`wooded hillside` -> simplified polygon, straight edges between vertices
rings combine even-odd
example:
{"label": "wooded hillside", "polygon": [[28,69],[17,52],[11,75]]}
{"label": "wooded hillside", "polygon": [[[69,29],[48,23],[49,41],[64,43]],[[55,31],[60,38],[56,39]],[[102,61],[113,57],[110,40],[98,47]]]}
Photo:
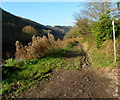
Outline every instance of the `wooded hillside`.
{"label": "wooded hillside", "polygon": [[42,37],[43,35],[46,36],[47,36],[48,32],[54,35],[55,39],[59,39],[57,38],[63,39],[64,35],[69,31],[71,27],[67,27],[66,25],[64,29],[64,26],[62,26],[62,30],[59,29],[61,28],[59,28],[48,26],[43,25],[28,19],[16,16],[12,14],[1,9],[2,11],[2,47],[3,47],[2,49],[3,53],[2,57],[4,58],[8,58],[12,56],[15,52],[15,42],[18,40],[22,42],[23,44],[24,45],[25,45],[30,42],[33,35]]}

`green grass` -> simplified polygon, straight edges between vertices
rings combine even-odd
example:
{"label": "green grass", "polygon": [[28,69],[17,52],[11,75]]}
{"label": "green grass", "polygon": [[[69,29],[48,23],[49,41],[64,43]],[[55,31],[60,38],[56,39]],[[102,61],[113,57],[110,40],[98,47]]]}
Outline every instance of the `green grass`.
{"label": "green grass", "polygon": [[[63,58],[46,57],[46,58],[30,60],[31,61],[23,61],[17,62],[13,60],[13,64],[12,62],[7,63],[6,66],[2,68],[3,70],[3,74],[2,89],[2,93],[3,95],[14,91],[14,92],[18,93],[24,90],[28,89],[39,81],[50,76],[53,69],[54,70],[58,65],[61,66],[60,63],[61,62],[65,61],[63,59]],[[10,58],[9,60],[11,60]]]}
{"label": "green grass", "polygon": [[64,55],[71,50],[73,46],[68,48],[68,47],[56,50],[57,51],[52,54],[40,59],[24,60],[16,60],[12,58],[7,60],[5,66],[2,67],[3,74],[2,89],[0,92],[2,91],[2,93],[5,98],[9,98],[7,94],[12,93],[13,93],[17,96],[23,91],[29,89],[33,87],[35,87],[35,85],[43,79],[47,78],[52,75],[51,72],[56,69],[66,68],[67,69],[78,69],[81,63],[80,64],[81,57],[77,57],[72,60],[73,59],[66,59],[62,56]]}
{"label": "green grass", "polygon": [[[94,54],[93,52],[91,56],[90,56],[94,64],[94,66],[98,66],[99,68],[99,66],[106,67],[113,63],[113,59],[108,57],[105,53],[102,53],[96,52],[96,54],[94,50]],[[91,50],[91,52],[92,52],[92,51]]]}

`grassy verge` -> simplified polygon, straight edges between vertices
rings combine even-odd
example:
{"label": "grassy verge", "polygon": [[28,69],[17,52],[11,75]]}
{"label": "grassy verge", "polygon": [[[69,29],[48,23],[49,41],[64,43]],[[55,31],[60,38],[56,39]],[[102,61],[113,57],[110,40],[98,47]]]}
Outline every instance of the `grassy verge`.
{"label": "grassy verge", "polygon": [[[51,72],[56,69],[64,68],[71,69],[75,69],[79,68],[80,64],[81,57],[76,57],[73,59],[67,59],[65,58],[65,54],[69,52],[75,50],[72,48],[78,44],[74,42],[72,42],[68,44],[63,48],[56,50],[52,55],[52,53],[43,58],[39,59],[25,60],[16,60],[12,58],[7,60],[5,66],[2,67],[3,74],[2,89],[2,93],[5,98],[9,98],[13,93],[16,97],[23,91],[36,86],[36,84],[42,80],[43,79],[47,78],[52,75]],[[80,52],[76,52],[79,54],[80,54]],[[81,49],[80,47],[79,50]],[[11,92],[12,94],[10,94]],[[78,51],[78,48],[77,49]]]}
{"label": "grassy verge", "polygon": [[[113,45],[113,41],[111,40],[107,40],[104,44],[102,48],[98,49],[96,48],[96,44],[94,38],[90,35],[86,35],[88,36],[85,36],[81,42],[83,42],[80,44],[82,44],[84,48],[87,53],[91,63],[93,64],[91,65],[97,68],[102,67],[117,68],[118,63],[120,60],[118,55],[119,54],[117,54],[117,62],[116,64],[113,63],[114,59],[114,54],[112,53],[114,53],[113,49],[114,51]],[[118,40],[117,38],[116,41],[117,47],[118,48]],[[117,49],[117,53],[119,52],[118,51],[118,49]]]}

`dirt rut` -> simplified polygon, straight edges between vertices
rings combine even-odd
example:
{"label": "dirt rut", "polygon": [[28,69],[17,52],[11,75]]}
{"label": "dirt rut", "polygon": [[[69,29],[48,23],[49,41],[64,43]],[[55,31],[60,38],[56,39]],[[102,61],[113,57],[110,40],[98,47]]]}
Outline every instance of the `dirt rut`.
{"label": "dirt rut", "polygon": [[[114,96],[115,91],[114,86],[112,87],[110,87],[112,80],[102,75],[96,73],[96,72],[91,66],[89,62],[89,60],[86,53],[83,50],[82,60],[82,64],[78,70],[72,69],[62,69],[58,71],[54,71],[53,74],[53,76],[48,78],[47,80],[42,83],[38,84],[38,85],[35,89],[31,89],[24,92],[21,96],[23,98],[118,98]],[[69,57],[68,59],[73,59]]]}

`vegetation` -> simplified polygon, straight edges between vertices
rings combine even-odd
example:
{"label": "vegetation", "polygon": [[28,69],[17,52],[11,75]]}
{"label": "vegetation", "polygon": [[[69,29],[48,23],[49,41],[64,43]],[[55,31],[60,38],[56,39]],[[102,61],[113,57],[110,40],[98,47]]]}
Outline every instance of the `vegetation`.
{"label": "vegetation", "polygon": [[[102,14],[98,20],[97,23],[96,21],[93,27],[93,34],[96,40],[97,47],[100,48],[102,46],[103,42],[107,40],[108,39],[112,38],[113,27],[112,24],[112,19],[111,19],[109,14]],[[117,27],[115,27],[115,32],[117,29]]]}
{"label": "vegetation", "polygon": [[[37,28],[32,26],[28,26],[22,27],[26,37],[25,36],[24,41],[27,36],[28,33],[32,38],[30,44],[29,42],[27,46],[22,45],[19,41],[16,41],[16,48],[15,59],[11,58],[5,61],[5,63],[2,67],[3,74],[2,89],[0,93],[2,93],[5,99],[9,99],[13,93],[17,98],[19,96],[22,91],[32,88],[36,86],[36,84],[41,82],[41,80],[45,79],[52,75],[53,70],[58,70],[62,68],[71,69],[79,69],[80,66],[81,68],[83,58],[82,58],[84,53],[83,49],[86,51],[91,64],[93,66],[97,68],[102,67],[117,68],[120,61],[120,58],[118,52],[120,52],[120,50],[118,44],[118,39],[120,39],[120,34],[119,27],[120,29],[119,21],[116,21],[116,30],[117,36],[116,34],[117,54],[117,62],[113,63],[114,59],[113,54],[114,47],[113,49],[112,33],[112,29],[111,16],[108,14],[106,14],[110,7],[109,3],[89,3],[89,5],[93,5],[88,7],[93,9],[90,10],[89,8],[88,12],[83,11],[85,15],[81,17],[81,16],[77,18],[77,21],[75,27],[71,28],[71,31],[66,34],[63,40],[58,39],[58,40],[53,36],[55,36],[54,32],[52,36],[52,34],[47,34],[53,32],[53,29],[54,28],[49,26],[44,27],[41,31],[43,35],[35,36],[31,36],[39,34],[37,33],[38,29]],[[53,27],[57,28],[54,31],[58,30],[63,33],[63,27],[57,26]],[[35,25],[38,24],[31,21],[29,22]],[[20,19],[22,18],[18,19],[20,20],[29,21],[26,19]],[[12,27],[16,25],[12,24],[9,26]],[[9,39],[13,40],[12,39],[11,36]],[[96,14],[99,13],[98,17]],[[94,14],[93,11],[94,11],[96,12]],[[102,6],[102,8],[98,8]],[[4,30],[5,32],[5,28],[4,26]],[[3,27],[5,24],[4,22]],[[8,16],[10,16],[9,13]],[[15,15],[14,18],[16,18]]]}
{"label": "vegetation", "polygon": [[117,61],[114,65],[114,53],[113,49],[114,51],[113,45],[113,41],[109,39],[105,42],[104,43],[102,47],[98,49],[96,46],[96,44],[95,40],[92,35],[88,35],[84,37],[83,36],[82,42],[81,40],[84,50],[87,52],[88,56],[88,57],[93,67],[97,68],[101,67],[116,68],[118,67],[118,62],[119,64],[120,60],[118,53],[119,53],[119,49],[117,48],[119,48],[118,43],[119,38],[116,38],[117,50]]}
{"label": "vegetation", "polygon": [[80,34],[77,27],[75,27],[71,29],[70,32],[67,33],[64,37],[64,39],[71,38],[75,38],[80,37]]}
{"label": "vegetation", "polygon": [[68,33],[70,30],[71,28],[72,30],[72,26],[46,26],[49,28],[55,30],[57,34],[54,34],[55,37],[59,37],[60,39],[64,39],[63,38],[67,32]]}
{"label": "vegetation", "polygon": [[[115,16],[115,15],[114,11],[113,13],[109,12],[109,11],[113,5],[112,3],[104,2],[103,3],[97,2],[94,2],[86,4],[86,9],[85,9],[81,11],[82,15],[78,14],[75,16],[77,21],[75,26],[67,35],[66,33],[65,39],[72,38],[80,37],[81,39],[81,46],[82,44],[84,48],[86,52],[87,52],[91,63],[93,63],[93,66],[98,67],[106,67],[111,66],[110,68],[117,65],[120,60],[119,61],[118,51],[119,53],[118,45],[118,41],[120,34],[119,30],[120,28],[119,20],[115,20],[113,16]],[[117,53],[117,62],[114,66],[113,60],[114,62],[113,54],[114,50],[113,45],[113,40],[112,42],[113,37],[112,22],[113,18],[115,21],[115,29],[116,35]],[[82,19],[86,19],[87,20],[82,20]]]}
{"label": "vegetation", "polygon": [[89,34],[93,33],[90,31],[92,31],[91,28],[91,24],[89,19],[85,18],[81,18],[77,19],[77,21],[75,27],[74,27],[69,31],[71,32],[69,32],[65,35],[64,39],[71,38],[75,38],[79,37]]}
{"label": "vegetation", "polygon": [[[6,59],[6,64],[2,67],[3,73],[2,89],[2,93],[4,98],[11,98],[9,97],[13,94],[15,94],[17,98],[21,92],[27,89],[35,87],[37,83],[38,83],[42,80],[47,78],[53,74],[51,72],[56,69],[56,70],[61,68],[72,69],[78,69],[81,64],[81,57],[79,56],[73,59],[66,59],[67,55],[68,57],[67,53],[72,52],[72,51],[77,53],[78,55],[82,55],[82,49],[77,47],[77,49],[75,46],[79,45],[78,42],[77,42],[73,40],[69,40],[64,42],[58,41],[56,41],[60,46],[49,54],[48,55],[41,58],[35,58],[28,60],[24,60],[24,58],[23,58],[20,60],[11,58],[7,60]],[[34,36],[35,40],[34,43],[36,40],[36,38]],[[70,54],[69,55],[70,57]]]}
{"label": "vegetation", "polygon": [[76,25],[78,28],[79,33],[82,35],[91,34],[91,27],[90,20],[86,18],[82,19],[84,18],[81,18],[77,20]]}
{"label": "vegetation", "polygon": [[7,59],[11,57],[14,57],[15,49],[15,45],[14,45],[16,41],[21,41],[23,45],[27,45],[30,42],[33,35],[42,37],[43,36],[47,36],[48,32],[54,35],[55,39],[59,39],[57,38],[63,39],[64,35],[69,31],[71,27],[64,26],[57,28],[59,27],[51,27],[45,26],[31,20],[20,17],[13,15],[8,12],[5,11],[0,8],[2,12],[2,34],[3,32],[2,37],[2,52],[3,50],[2,57],[3,59]]}
{"label": "vegetation", "polygon": [[27,34],[37,35],[37,32],[34,27],[33,27],[29,25],[28,25],[24,27],[23,27],[22,31]]}
{"label": "vegetation", "polygon": [[41,37],[43,38],[36,36],[38,37],[33,36],[32,38],[32,42],[28,43],[28,46],[23,46],[22,43],[21,45],[19,41],[16,41],[16,56],[15,54],[16,59],[30,59],[43,57],[48,54],[56,48],[54,48],[55,46],[55,40],[53,35],[52,34],[48,34],[48,38],[45,36]]}
{"label": "vegetation", "polygon": [[86,5],[86,9],[84,10],[82,10],[82,14],[81,15],[77,14],[75,17],[77,22],[76,23],[75,27],[67,34],[66,34],[65,38],[83,37],[86,35],[93,34],[93,35],[95,39],[97,48],[103,47],[102,46],[103,42],[109,39],[112,39],[112,32],[113,34],[112,28],[113,30],[112,22],[113,18],[115,21],[115,31],[117,35],[116,36],[120,35],[119,34],[118,29],[119,31],[120,26],[119,25],[119,21],[116,21],[114,18],[115,14],[110,12],[110,8],[113,7],[112,3],[104,2],[100,3],[102,2],[94,2],[90,3],[87,3]]}
{"label": "vegetation", "polygon": [[[21,91],[29,88],[40,80],[51,75],[48,73],[51,72],[56,66],[55,67],[54,63],[58,64],[61,59],[59,57],[58,59],[50,57],[46,57],[48,58],[39,59],[35,59],[27,61],[21,61],[19,62],[12,59],[10,59],[6,61],[7,63],[5,67],[3,67],[3,80],[2,85],[3,83],[2,92],[4,94],[6,94],[14,91],[15,92],[17,93]],[[14,72],[14,73],[12,72],[13,70]]]}
{"label": "vegetation", "polygon": [[[77,18],[77,19],[81,17],[84,18],[88,18],[89,20],[96,21],[100,18],[101,14],[106,14],[106,12],[110,10],[110,9],[115,7],[115,4],[111,2],[98,2],[95,0],[93,1],[95,2],[84,3],[83,5],[85,6],[83,10],[81,10],[81,12],[74,16]],[[116,14],[113,12],[111,12],[111,15]]]}

